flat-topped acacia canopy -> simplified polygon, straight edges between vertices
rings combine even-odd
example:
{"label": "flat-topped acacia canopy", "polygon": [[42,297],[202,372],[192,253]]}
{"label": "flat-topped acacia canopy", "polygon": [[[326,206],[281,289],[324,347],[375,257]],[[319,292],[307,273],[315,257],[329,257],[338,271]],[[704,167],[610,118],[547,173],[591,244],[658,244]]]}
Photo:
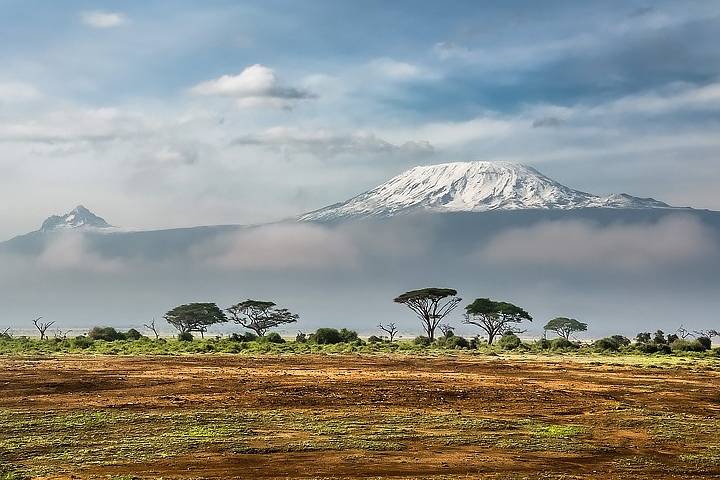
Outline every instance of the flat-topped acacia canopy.
{"label": "flat-topped acacia canopy", "polygon": [[455,289],[445,288],[425,288],[423,289],[414,290],[403,293],[396,298],[395,297],[394,302],[399,303],[405,303],[410,300],[421,298],[443,298],[457,295],[457,291]]}
{"label": "flat-topped acacia canopy", "polygon": [[528,312],[521,308],[511,303],[494,301],[487,298],[478,298],[470,304],[465,307],[467,313],[471,315],[499,315],[521,319],[532,320],[532,318]]}

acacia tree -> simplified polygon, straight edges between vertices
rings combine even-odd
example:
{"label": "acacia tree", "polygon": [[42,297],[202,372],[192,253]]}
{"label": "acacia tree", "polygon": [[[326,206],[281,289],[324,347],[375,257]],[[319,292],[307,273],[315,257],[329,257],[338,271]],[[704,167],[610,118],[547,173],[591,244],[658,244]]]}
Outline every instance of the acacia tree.
{"label": "acacia tree", "polygon": [[227,318],[219,307],[214,303],[191,303],[178,306],[167,312],[164,317],[168,323],[177,329],[181,335],[188,333],[197,332],[203,333],[212,325],[226,322]]}
{"label": "acacia tree", "polygon": [[465,307],[466,311],[464,323],[478,326],[487,334],[488,340],[488,344],[492,344],[495,337],[506,332],[519,333],[523,333],[512,325],[521,323],[524,320],[532,321],[530,314],[523,309],[510,303],[494,301],[487,298],[480,298]]}
{"label": "acacia tree", "polygon": [[262,337],[272,328],[285,324],[296,323],[300,316],[291,312],[284,308],[278,308],[274,302],[266,301],[261,301],[248,299],[226,309],[232,320],[243,327],[254,331],[258,336]]}
{"label": "acacia tree", "polygon": [[587,324],[574,319],[563,317],[557,317],[549,321],[543,328],[546,331],[551,331],[555,333],[560,337],[569,340],[570,335],[575,332],[587,331]]}
{"label": "acacia tree", "polygon": [[55,323],[55,321],[49,322],[39,322],[44,317],[39,317],[32,321],[40,334],[40,340],[44,340],[47,338],[46,333],[49,328]]}
{"label": "acacia tree", "polygon": [[388,323],[387,325],[383,325],[381,322],[379,325],[378,323],[378,328],[385,332],[389,335],[389,341],[393,343],[395,335],[398,333],[398,328],[397,328],[395,323]]}
{"label": "acacia tree", "polygon": [[442,319],[456,308],[461,300],[457,295],[457,290],[446,288],[426,288],[406,292],[394,299],[394,302],[404,304],[414,312],[421,321],[424,330],[431,341],[434,340],[435,331]]}

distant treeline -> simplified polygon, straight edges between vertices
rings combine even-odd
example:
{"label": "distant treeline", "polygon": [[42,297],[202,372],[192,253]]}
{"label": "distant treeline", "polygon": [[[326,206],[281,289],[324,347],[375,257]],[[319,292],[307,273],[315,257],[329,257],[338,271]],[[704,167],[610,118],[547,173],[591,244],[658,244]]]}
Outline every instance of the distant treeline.
{"label": "distant treeline", "polygon": [[[481,333],[469,339],[454,334],[455,327],[444,321],[462,302],[456,290],[448,288],[424,288],[403,293],[395,298],[394,302],[405,306],[412,311],[419,320],[424,334],[411,341],[397,341],[398,328],[395,323],[377,324],[379,335],[372,335],[367,340],[359,339],[357,332],[348,329],[322,328],[310,334],[299,332],[293,341],[289,342],[271,329],[299,322],[299,315],[279,306],[275,302],[249,299],[222,309],[214,303],[191,303],[178,306],[168,311],[163,318],[178,331],[176,343],[193,343],[195,333],[204,339],[209,328],[223,323],[232,322],[247,330],[242,333],[234,333],[227,338],[215,337],[212,342],[203,342],[202,348],[230,353],[250,349],[262,349],[269,345],[344,345],[372,351],[402,349],[414,350],[431,348],[469,350],[513,350],[533,352],[555,351],[559,352],[578,351],[670,354],[681,352],[704,352],[712,349],[712,338],[720,335],[717,330],[691,331],[680,325],[675,333],[666,334],[662,331],[639,333],[633,341],[622,335],[609,336],[588,344],[577,341],[573,337],[577,332],[587,332],[588,324],[570,317],[557,317],[550,320],[543,327],[543,339],[533,342],[523,342],[518,335],[527,332],[522,327],[523,322],[532,322],[533,318],[526,310],[509,302],[478,298],[465,306],[462,324],[477,326]],[[67,338],[70,332],[56,329],[52,338],[48,332],[55,322],[43,322],[40,317],[32,321],[44,342],[52,352],[52,345],[58,346],[59,351],[89,349],[95,347],[95,342],[140,342],[146,346],[150,344],[168,344],[167,340],[161,338],[155,320],[143,326],[154,337],[153,341],[134,328],[122,333],[112,327],[95,327],[83,335]],[[14,339],[9,328],[0,334],[1,342],[30,346],[33,341],[24,337]],[[154,348],[160,351],[193,351],[192,347],[176,347],[170,348]],[[241,344],[253,344],[255,347],[237,347]],[[554,334],[557,338],[548,340],[548,333]]]}

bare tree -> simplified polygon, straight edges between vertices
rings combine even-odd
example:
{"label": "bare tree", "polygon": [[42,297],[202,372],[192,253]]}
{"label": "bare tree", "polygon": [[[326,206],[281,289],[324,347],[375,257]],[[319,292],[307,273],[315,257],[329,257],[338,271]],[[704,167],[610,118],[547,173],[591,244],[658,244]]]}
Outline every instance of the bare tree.
{"label": "bare tree", "polygon": [[461,301],[461,298],[457,297],[457,290],[446,288],[426,288],[406,292],[394,299],[395,303],[404,304],[414,312],[421,321],[428,338],[432,341],[434,338],[435,331],[442,319],[456,308]]}
{"label": "bare tree", "polygon": [[389,341],[393,343],[395,335],[398,333],[398,328],[397,328],[395,323],[388,323],[387,325],[383,325],[381,322],[379,325],[378,323],[378,328],[385,332],[389,335]]}
{"label": "bare tree", "polygon": [[148,324],[144,324],[143,326],[147,329],[153,332],[155,336],[155,339],[158,340],[159,338],[159,333],[156,326],[156,319],[154,318],[151,320],[153,321]]}
{"label": "bare tree", "polygon": [[442,334],[446,337],[454,335],[454,327],[449,324],[442,324],[437,327],[441,330]]}
{"label": "bare tree", "polygon": [[690,336],[694,336],[693,333],[688,330],[682,325],[676,330],[676,332],[681,339],[685,339]]}
{"label": "bare tree", "polygon": [[7,327],[1,334],[0,332],[0,338],[4,337],[8,338],[12,338],[12,336],[11,327]]}
{"label": "bare tree", "polygon": [[40,340],[46,340],[46,332],[56,321],[48,322],[39,322],[44,317],[39,317],[32,321],[33,323],[38,330],[40,334]]}
{"label": "bare tree", "polygon": [[72,330],[63,331],[62,329],[58,328],[55,331],[54,335],[56,339],[60,340],[64,340],[68,337],[67,336]]}
{"label": "bare tree", "polygon": [[714,329],[711,329],[707,330],[702,330],[696,331],[694,332],[695,336],[702,337],[710,338],[711,339],[715,337],[720,337],[720,331]]}

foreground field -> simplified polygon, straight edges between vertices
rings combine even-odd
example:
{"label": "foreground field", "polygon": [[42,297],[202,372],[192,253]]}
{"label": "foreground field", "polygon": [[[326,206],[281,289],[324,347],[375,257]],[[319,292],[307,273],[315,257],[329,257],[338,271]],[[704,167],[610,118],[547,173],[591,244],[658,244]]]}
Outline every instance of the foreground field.
{"label": "foreground field", "polygon": [[0,472],[0,479],[35,477],[50,478],[218,478],[517,478],[634,478],[707,478],[720,476],[720,363],[716,360],[679,360],[664,364],[636,363],[630,360],[554,357],[425,356],[339,355],[130,357],[101,356],[0,358]]}

